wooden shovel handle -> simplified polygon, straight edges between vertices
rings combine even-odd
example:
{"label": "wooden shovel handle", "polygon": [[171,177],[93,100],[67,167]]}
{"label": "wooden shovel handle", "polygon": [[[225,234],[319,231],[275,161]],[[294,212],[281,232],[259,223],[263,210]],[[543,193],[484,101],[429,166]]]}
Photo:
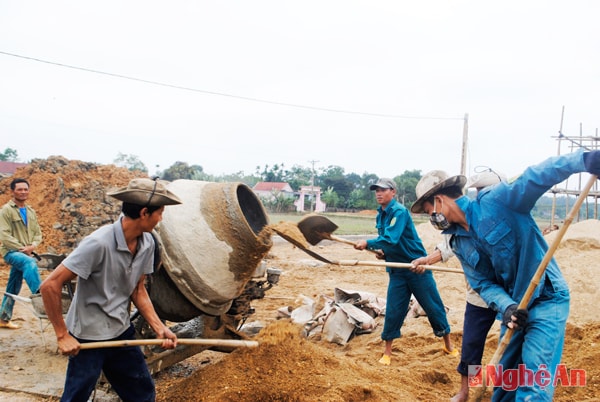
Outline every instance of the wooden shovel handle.
{"label": "wooden shovel handle", "polygon": [[[393,268],[411,268],[413,264],[407,263],[390,262],[380,261],[368,261],[346,260],[341,260],[333,262],[338,265],[347,266],[363,265],[364,266],[383,266]],[[427,265],[420,265],[428,270],[445,272],[465,274],[462,269],[449,268]]]}
{"label": "wooden shovel handle", "polygon": [[[177,342],[180,345],[202,345],[209,346],[232,347],[256,347],[259,345],[257,341],[226,339],[201,339],[179,338]],[[127,340],[105,341],[82,343],[80,349],[91,349],[117,347],[135,346],[152,345],[161,345],[164,339],[136,339],[134,340]]]}
{"label": "wooden shovel handle", "polygon": [[[346,239],[333,235],[330,234],[328,237],[329,237],[329,240],[335,241],[343,243],[350,245],[355,245],[355,242],[354,242],[350,240]],[[377,255],[381,254],[378,251],[374,250],[366,249],[366,251],[368,251]]]}

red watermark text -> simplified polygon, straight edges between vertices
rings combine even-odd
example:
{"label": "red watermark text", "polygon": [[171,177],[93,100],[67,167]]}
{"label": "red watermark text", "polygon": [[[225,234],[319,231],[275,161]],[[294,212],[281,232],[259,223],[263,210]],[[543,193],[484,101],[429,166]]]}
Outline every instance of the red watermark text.
{"label": "red watermark text", "polygon": [[484,374],[482,365],[469,365],[468,370],[468,379],[470,387],[500,387],[507,391],[513,391],[520,387],[534,387],[543,389],[550,386],[555,387],[559,386],[568,387],[581,387],[586,386],[586,371],[583,369],[567,369],[566,365],[562,364],[557,365],[556,371],[553,376],[545,365],[540,365],[536,371],[527,368],[524,364],[520,364],[517,368],[504,370],[502,365],[486,365]]}

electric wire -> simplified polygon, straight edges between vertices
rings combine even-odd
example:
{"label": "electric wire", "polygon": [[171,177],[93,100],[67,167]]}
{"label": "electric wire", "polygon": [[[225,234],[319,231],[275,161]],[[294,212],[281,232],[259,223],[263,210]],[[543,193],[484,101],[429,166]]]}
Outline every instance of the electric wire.
{"label": "electric wire", "polygon": [[464,120],[464,117],[446,117],[424,116],[414,116],[367,112],[330,108],[276,101],[221,92],[199,89],[135,77],[93,69],[66,64],[3,51],[0,50],[0,54],[13,57],[66,68],[128,80],[165,87],[182,90],[218,96],[238,99],[253,102],[318,111],[357,115],[386,118],[410,119],[423,120]]}

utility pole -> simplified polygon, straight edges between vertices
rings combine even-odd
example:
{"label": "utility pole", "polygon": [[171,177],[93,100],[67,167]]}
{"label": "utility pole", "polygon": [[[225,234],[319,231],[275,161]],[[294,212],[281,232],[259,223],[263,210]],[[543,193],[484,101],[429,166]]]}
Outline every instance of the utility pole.
{"label": "utility pole", "polygon": [[468,136],[468,114],[465,114],[464,118],[463,135],[462,144],[461,165],[460,174],[466,176],[466,167]]}
{"label": "utility pole", "polygon": [[311,185],[311,201],[310,212],[312,213],[314,210],[314,203],[315,195],[314,186],[315,172],[315,168],[314,170],[315,163],[317,163],[320,161],[312,160],[310,161],[309,161],[312,165]]}

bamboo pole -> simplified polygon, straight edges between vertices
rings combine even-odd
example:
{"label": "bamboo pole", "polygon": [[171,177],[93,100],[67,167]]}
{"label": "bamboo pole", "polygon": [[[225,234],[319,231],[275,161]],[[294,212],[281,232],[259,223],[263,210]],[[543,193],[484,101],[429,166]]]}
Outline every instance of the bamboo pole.
{"label": "bamboo pole", "polygon": [[[587,196],[591,188],[595,183],[598,178],[596,175],[591,175],[586,185],[567,216],[562,227],[559,230],[553,241],[539,265],[523,297],[518,305],[518,309],[523,309],[527,308],[531,298],[543,275],[548,265],[566,232]],[[488,366],[496,366],[501,359],[514,333],[514,329],[507,328]],[[480,393],[475,400],[480,401],[486,388],[485,377],[483,383],[484,386]]]}
{"label": "bamboo pole", "polygon": [[[177,341],[178,345],[200,345],[226,347],[256,347],[260,344],[256,341],[227,339],[204,339],[180,338]],[[133,340],[126,340],[104,341],[82,343],[80,349],[90,349],[103,348],[120,347],[133,346],[156,345],[161,345],[164,339],[137,339]]]}

